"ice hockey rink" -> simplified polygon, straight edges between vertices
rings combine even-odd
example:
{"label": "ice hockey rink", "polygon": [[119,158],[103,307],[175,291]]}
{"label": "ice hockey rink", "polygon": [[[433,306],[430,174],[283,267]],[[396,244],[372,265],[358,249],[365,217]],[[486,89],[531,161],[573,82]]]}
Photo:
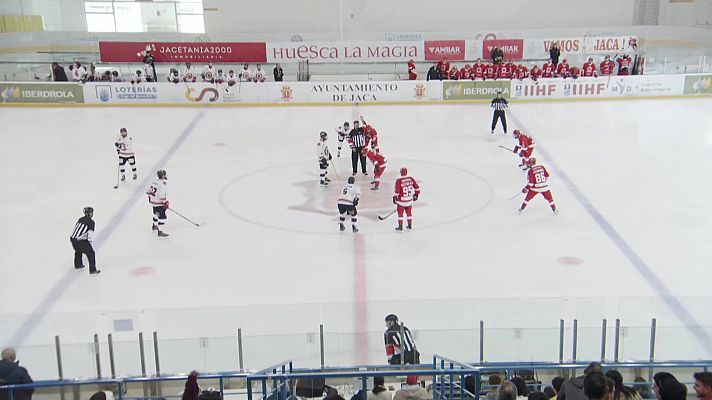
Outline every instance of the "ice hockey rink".
{"label": "ice hockey rink", "polygon": [[[512,135],[489,134],[491,110],[487,104],[310,107],[104,108],[0,108],[3,141],[0,147],[0,226],[0,341],[27,349],[51,349],[56,334],[68,343],[89,343],[93,334],[113,333],[115,320],[132,320],[132,332],[115,333],[117,340],[135,340],[136,331],[157,332],[165,339],[162,354],[185,350],[180,339],[233,336],[241,327],[253,369],[291,356],[299,360],[304,333],[324,330],[340,340],[339,363],[383,363],[381,336],[384,315],[394,312],[415,332],[423,355],[462,349],[459,359],[474,360],[477,354],[475,335],[481,319],[492,332],[487,339],[491,359],[555,359],[557,351],[559,319],[580,321],[580,358],[599,356],[601,318],[620,319],[628,329],[624,358],[646,358],[651,318],[658,318],[658,358],[712,358],[710,302],[712,223],[709,200],[712,189],[712,99],[689,99],[512,103],[508,127],[533,134],[538,144],[534,156],[551,171],[550,187],[561,213],[555,217],[539,195],[520,216],[517,211],[526,177],[517,167],[518,158],[497,146],[514,147]],[[338,232],[335,199],[351,170],[348,146],[337,159],[336,126],[361,115],[378,130],[381,150],[388,160],[381,191],[369,191],[371,176],[356,176],[364,194],[358,208],[360,233]],[[69,233],[85,205],[95,208],[99,277],[73,271]],[[393,181],[402,165],[421,183],[422,195],[414,207],[414,231],[394,232],[395,215],[381,222],[376,217],[390,212]],[[173,208],[201,225],[195,227],[169,212],[166,240],[151,233],[151,209],[143,192],[160,167],[168,171],[168,197]],[[134,139],[139,178],[115,189],[116,159],[113,142],[123,126]],[[330,169],[331,187],[319,187],[315,147],[321,130],[327,131],[336,171]],[[520,354],[510,342],[524,331]],[[165,369],[185,368],[168,360]]]}

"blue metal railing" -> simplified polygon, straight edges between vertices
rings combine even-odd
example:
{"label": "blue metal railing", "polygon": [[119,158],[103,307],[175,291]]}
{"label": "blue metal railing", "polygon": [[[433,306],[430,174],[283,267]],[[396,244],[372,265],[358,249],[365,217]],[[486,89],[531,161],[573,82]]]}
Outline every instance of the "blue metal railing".
{"label": "blue metal railing", "polygon": [[[333,367],[321,369],[295,369],[292,361],[288,360],[250,374],[243,372],[224,372],[200,374],[198,380],[218,380],[221,396],[225,394],[225,379],[245,379],[247,388],[248,400],[254,400],[253,384],[258,383],[262,390],[260,400],[265,400],[271,396],[275,400],[287,400],[295,398],[295,385],[289,383],[301,379],[315,379],[356,378],[360,379],[362,392],[367,393],[367,379],[375,376],[390,377],[401,377],[411,375],[432,377],[432,395],[434,400],[438,400],[470,397],[479,398],[482,393],[481,377],[484,373],[525,369],[538,370],[572,370],[585,368],[588,364],[583,362],[565,363],[537,362],[513,363],[498,362],[481,364],[460,362],[443,356],[434,355],[432,364],[395,366],[391,365],[366,365],[346,367]],[[0,391],[7,391],[7,400],[13,400],[13,394],[15,390],[90,385],[116,385],[118,393],[117,400],[124,400],[124,389],[127,384],[178,381],[188,379],[184,374],[172,376],[140,377],[125,377],[113,379],[67,380],[40,381],[29,384],[17,384],[0,386]],[[641,362],[602,363],[603,368],[630,369],[702,369],[706,371],[712,366],[712,360],[693,361]],[[466,376],[473,376],[475,383],[474,391],[470,391],[463,386]]]}

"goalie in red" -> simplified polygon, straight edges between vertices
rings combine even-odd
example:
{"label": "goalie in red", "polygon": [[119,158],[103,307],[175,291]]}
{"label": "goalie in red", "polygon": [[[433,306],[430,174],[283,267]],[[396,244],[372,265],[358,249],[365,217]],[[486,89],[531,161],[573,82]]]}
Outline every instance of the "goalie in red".
{"label": "goalie in red", "polygon": [[527,160],[527,164],[530,168],[528,172],[528,183],[522,190],[526,195],[524,200],[520,207],[519,211],[520,215],[527,206],[529,201],[533,199],[537,194],[541,193],[548,202],[554,214],[558,214],[558,210],[548,187],[548,182],[549,174],[546,168],[542,165],[537,165],[535,157]]}
{"label": "goalie in red", "polygon": [[386,167],[386,161],[385,157],[381,154],[377,152],[364,147],[361,154],[367,157],[374,165],[374,179],[371,183],[373,184],[371,190],[379,190],[380,183],[380,179]]}
{"label": "goalie in red", "polygon": [[420,188],[415,179],[409,176],[407,168],[403,167],[400,170],[400,176],[395,183],[395,193],[393,197],[393,203],[397,205],[398,225],[395,229],[397,231],[403,231],[403,214],[405,213],[407,217],[407,229],[412,229],[412,203],[418,200],[420,193]]}

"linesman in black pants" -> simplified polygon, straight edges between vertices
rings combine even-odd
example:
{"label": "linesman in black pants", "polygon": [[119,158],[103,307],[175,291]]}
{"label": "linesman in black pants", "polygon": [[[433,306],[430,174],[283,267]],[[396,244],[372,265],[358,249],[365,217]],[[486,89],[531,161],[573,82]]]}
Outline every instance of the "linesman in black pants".
{"label": "linesman in black pants", "polygon": [[491,134],[495,134],[494,133],[498,119],[501,120],[504,131],[504,134],[507,134],[507,124],[506,120],[505,111],[508,107],[508,101],[502,97],[502,91],[497,91],[497,97],[491,100],[491,106],[494,110],[494,112],[491,127]]}
{"label": "linesman in black pants", "polygon": [[360,160],[363,174],[367,176],[366,163],[366,156],[362,154],[362,149],[368,147],[369,140],[362,127],[359,126],[359,121],[354,121],[354,128],[350,131],[348,141],[352,151],[352,177],[357,174],[359,160]]}
{"label": "linesman in black pants", "polygon": [[77,271],[85,267],[82,262],[82,255],[86,255],[89,263],[89,273],[92,275],[101,273],[96,268],[95,257],[95,253],[91,244],[93,240],[95,223],[92,219],[94,211],[92,207],[85,207],[83,210],[84,216],[78,220],[70,237],[70,241],[75,252],[74,259],[74,266]]}

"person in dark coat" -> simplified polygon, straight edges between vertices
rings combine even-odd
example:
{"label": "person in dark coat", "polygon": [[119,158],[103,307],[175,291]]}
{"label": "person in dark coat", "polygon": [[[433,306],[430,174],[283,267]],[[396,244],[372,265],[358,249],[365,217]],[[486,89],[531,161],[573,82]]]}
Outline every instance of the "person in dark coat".
{"label": "person in dark coat", "polygon": [[559,45],[557,42],[553,42],[555,43],[552,43],[549,51],[550,57],[550,58],[555,66],[555,67],[558,66],[561,53]]}
{"label": "person in dark coat", "polygon": [[[33,383],[33,381],[24,367],[19,366],[19,362],[16,361],[16,351],[12,348],[6,348],[1,352],[0,369],[0,386],[12,384],[22,384]],[[28,389],[19,389],[13,390],[13,400],[31,400],[34,389],[30,388]],[[7,391],[3,390],[0,393],[0,400],[6,400],[8,397]]]}
{"label": "person in dark coat", "polygon": [[437,63],[438,62],[434,62],[432,66],[429,69],[427,75],[427,81],[434,80],[440,80],[441,78]]}
{"label": "person in dark coat", "polygon": [[584,382],[586,377],[593,373],[601,374],[602,370],[600,363],[593,362],[588,365],[584,371],[584,375],[571,378],[563,384],[557,396],[557,400],[588,400],[588,398],[584,392]]}
{"label": "person in dark coat", "polygon": [[500,47],[496,46],[491,50],[491,55],[493,64],[497,65],[501,63],[504,57],[504,55],[503,51]]}
{"label": "person in dark coat", "polygon": [[280,64],[279,63],[274,67],[273,72],[275,82],[279,82],[283,81],[284,73],[284,72]]}
{"label": "person in dark coat", "polygon": [[194,369],[189,375],[187,379],[182,397],[182,400],[197,400],[200,393],[200,389],[198,385],[197,380],[198,373]]}
{"label": "person in dark coat", "polygon": [[60,82],[60,81],[64,82],[68,81],[68,79],[65,71],[63,67],[58,64],[58,63],[55,62],[51,64],[52,79],[53,81]]}

